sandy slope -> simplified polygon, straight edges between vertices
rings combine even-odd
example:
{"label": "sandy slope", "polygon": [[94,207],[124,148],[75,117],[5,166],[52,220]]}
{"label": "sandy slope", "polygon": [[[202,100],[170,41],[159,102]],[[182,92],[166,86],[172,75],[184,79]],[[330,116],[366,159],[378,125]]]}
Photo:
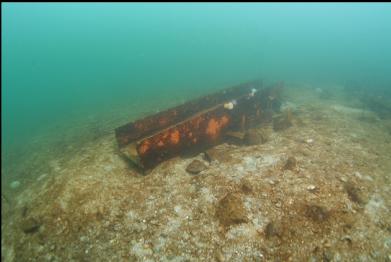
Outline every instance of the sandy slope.
{"label": "sandy slope", "polygon": [[[294,114],[293,127],[275,133],[270,126],[263,126],[271,135],[265,144],[249,146],[220,145],[214,149],[214,159],[210,164],[200,155],[190,159],[176,158],[161,164],[150,175],[142,176],[131,170],[118,154],[113,134],[102,137],[78,150],[67,160],[52,161],[48,172],[39,177],[16,197],[11,206],[2,203],[2,261],[297,261],[391,261],[391,136],[384,123],[371,113],[343,104],[340,99],[320,101],[314,88],[293,87],[286,90],[288,105]],[[208,168],[197,175],[190,175],[184,170],[193,159],[204,161]],[[288,157],[294,157],[297,163],[288,169],[286,165]],[[230,216],[238,216],[240,220],[230,220]]]}

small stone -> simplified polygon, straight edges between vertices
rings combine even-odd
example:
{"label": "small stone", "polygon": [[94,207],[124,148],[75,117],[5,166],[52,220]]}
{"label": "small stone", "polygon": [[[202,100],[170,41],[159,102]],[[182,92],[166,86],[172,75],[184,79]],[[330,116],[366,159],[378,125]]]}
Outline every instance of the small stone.
{"label": "small stone", "polygon": [[229,162],[233,159],[232,158],[230,154],[230,150],[227,150],[224,148],[213,147],[205,151],[204,155],[205,155],[204,161],[205,160],[210,163],[215,162],[219,163],[220,162]]}
{"label": "small stone", "polygon": [[329,212],[324,208],[320,206],[314,205],[309,205],[305,207],[305,212],[307,217],[311,218],[313,221],[318,222],[322,222],[327,220],[329,216]]}
{"label": "small stone", "polygon": [[345,183],[344,188],[346,191],[350,200],[359,204],[364,204],[364,202],[361,196],[360,197],[359,189],[353,185],[354,184],[347,182],[349,183]]}
{"label": "small stone", "polygon": [[31,218],[31,217],[22,221],[21,227],[24,232],[27,233],[33,233],[37,232],[39,228],[41,225],[41,223],[34,218]]}
{"label": "small stone", "polygon": [[363,177],[360,172],[356,171],[355,173],[354,171],[354,176],[355,176],[360,179],[364,178]]}
{"label": "small stone", "polygon": [[269,222],[266,227],[264,231],[266,238],[269,238],[275,236],[280,236],[281,234],[281,230],[280,226],[279,226],[272,222]]}
{"label": "small stone", "polygon": [[308,144],[312,144],[314,141],[311,137],[309,140],[308,138],[305,142]]}
{"label": "small stone", "polygon": [[287,160],[287,161],[284,167],[285,170],[293,170],[295,169],[297,164],[297,160],[292,156],[290,156]]}
{"label": "small stone", "polygon": [[246,194],[249,194],[253,192],[252,186],[250,182],[250,181],[244,179],[242,182],[241,187],[242,192]]}
{"label": "small stone", "polygon": [[197,174],[206,169],[207,169],[207,166],[202,162],[198,160],[194,160],[187,166],[186,171],[191,174]]}
{"label": "small stone", "polygon": [[235,193],[228,193],[225,197],[220,200],[216,208],[216,216],[224,227],[228,227],[235,224],[246,223],[248,220],[245,208],[241,198],[239,194]]}
{"label": "small stone", "polygon": [[351,236],[347,235],[345,237],[344,235],[341,239],[342,241],[346,241],[350,246],[352,244],[352,240]]}
{"label": "small stone", "polygon": [[13,189],[19,188],[18,187],[22,184],[18,181],[12,181],[14,182],[10,183],[10,187]]}
{"label": "small stone", "polygon": [[88,239],[86,236],[81,236],[80,239],[81,242],[85,242],[89,240]]}
{"label": "small stone", "polygon": [[339,176],[338,179],[342,182],[346,183],[348,180],[345,176]]}
{"label": "small stone", "polygon": [[308,185],[310,186],[307,186],[307,190],[311,191],[309,192],[314,192],[316,190],[316,186],[312,185]]}

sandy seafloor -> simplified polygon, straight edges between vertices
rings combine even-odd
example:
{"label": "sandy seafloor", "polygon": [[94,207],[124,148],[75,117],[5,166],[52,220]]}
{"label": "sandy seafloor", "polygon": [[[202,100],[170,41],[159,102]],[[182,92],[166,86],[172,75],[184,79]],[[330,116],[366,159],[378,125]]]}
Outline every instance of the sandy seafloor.
{"label": "sandy seafloor", "polygon": [[[391,261],[391,121],[378,118],[374,112],[363,110],[359,101],[342,93],[340,86],[318,86],[302,84],[288,84],[284,92],[284,108],[290,108],[293,114],[293,126],[281,131],[274,131],[271,124],[258,127],[268,134],[267,141],[258,145],[242,146],[223,144],[214,148],[212,162],[206,162],[201,154],[192,158],[177,157],[161,164],[145,177],[131,169],[118,153],[113,130],[116,126],[106,123],[110,132],[96,132],[92,140],[74,145],[65,143],[56,145],[56,151],[28,152],[15,170],[32,174],[19,177],[20,187],[10,188],[11,181],[3,181],[3,193],[9,201],[2,199],[2,261],[308,261]],[[191,175],[184,170],[195,158],[203,162],[208,168],[197,175]],[[318,94],[327,87],[334,95],[325,100]],[[286,164],[289,157],[296,159],[296,164],[287,169]],[[79,136],[91,137],[91,129]]]}

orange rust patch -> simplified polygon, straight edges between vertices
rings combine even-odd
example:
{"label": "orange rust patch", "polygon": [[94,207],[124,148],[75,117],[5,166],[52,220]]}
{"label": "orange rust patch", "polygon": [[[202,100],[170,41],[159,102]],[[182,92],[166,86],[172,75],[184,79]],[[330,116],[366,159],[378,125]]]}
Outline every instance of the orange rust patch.
{"label": "orange rust patch", "polygon": [[208,125],[206,131],[207,134],[213,138],[216,138],[220,131],[222,127],[226,126],[228,124],[229,120],[230,119],[226,116],[222,116],[221,119],[217,120],[213,118],[209,120]]}
{"label": "orange rust patch", "polygon": [[149,150],[150,146],[150,142],[147,140],[143,142],[139,148],[139,152],[141,155],[145,153],[145,152]]}
{"label": "orange rust patch", "polygon": [[227,125],[229,120],[227,116],[224,115],[219,122],[220,122],[220,124],[222,127],[226,125]]}
{"label": "orange rust patch", "polygon": [[177,144],[179,142],[180,138],[180,134],[178,130],[175,130],[175,131],[171,133],[170,137],[170,141],[174,144]]}
{"label": "orange rust patch", "polygon": [[207,134],[213,137],[215,137],[217,133],[219,128],[218,121],[217,121],[213,118],[209,120],[208,125],[206,131]]}

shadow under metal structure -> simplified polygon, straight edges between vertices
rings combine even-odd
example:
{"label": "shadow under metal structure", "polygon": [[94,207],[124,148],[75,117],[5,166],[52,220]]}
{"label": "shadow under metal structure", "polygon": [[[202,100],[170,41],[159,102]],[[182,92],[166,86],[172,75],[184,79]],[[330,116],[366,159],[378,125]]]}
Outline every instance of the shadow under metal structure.
{"label": "shadow under metal structure", "polygon": [[272,111],[278,111],[280,106],[279,95],[284,83],[279,83],[273,86],[264,88],[261,80],[255,80],[232,87],[189,101],[185,103],[124,125],[115,129],[115,135],[121,153],[143,171],[151,170],[161,162],[176,156],[191,152],[196,153],[221,143],[225,141],[227,132],[244,132],[249,128],[270,120]]}

